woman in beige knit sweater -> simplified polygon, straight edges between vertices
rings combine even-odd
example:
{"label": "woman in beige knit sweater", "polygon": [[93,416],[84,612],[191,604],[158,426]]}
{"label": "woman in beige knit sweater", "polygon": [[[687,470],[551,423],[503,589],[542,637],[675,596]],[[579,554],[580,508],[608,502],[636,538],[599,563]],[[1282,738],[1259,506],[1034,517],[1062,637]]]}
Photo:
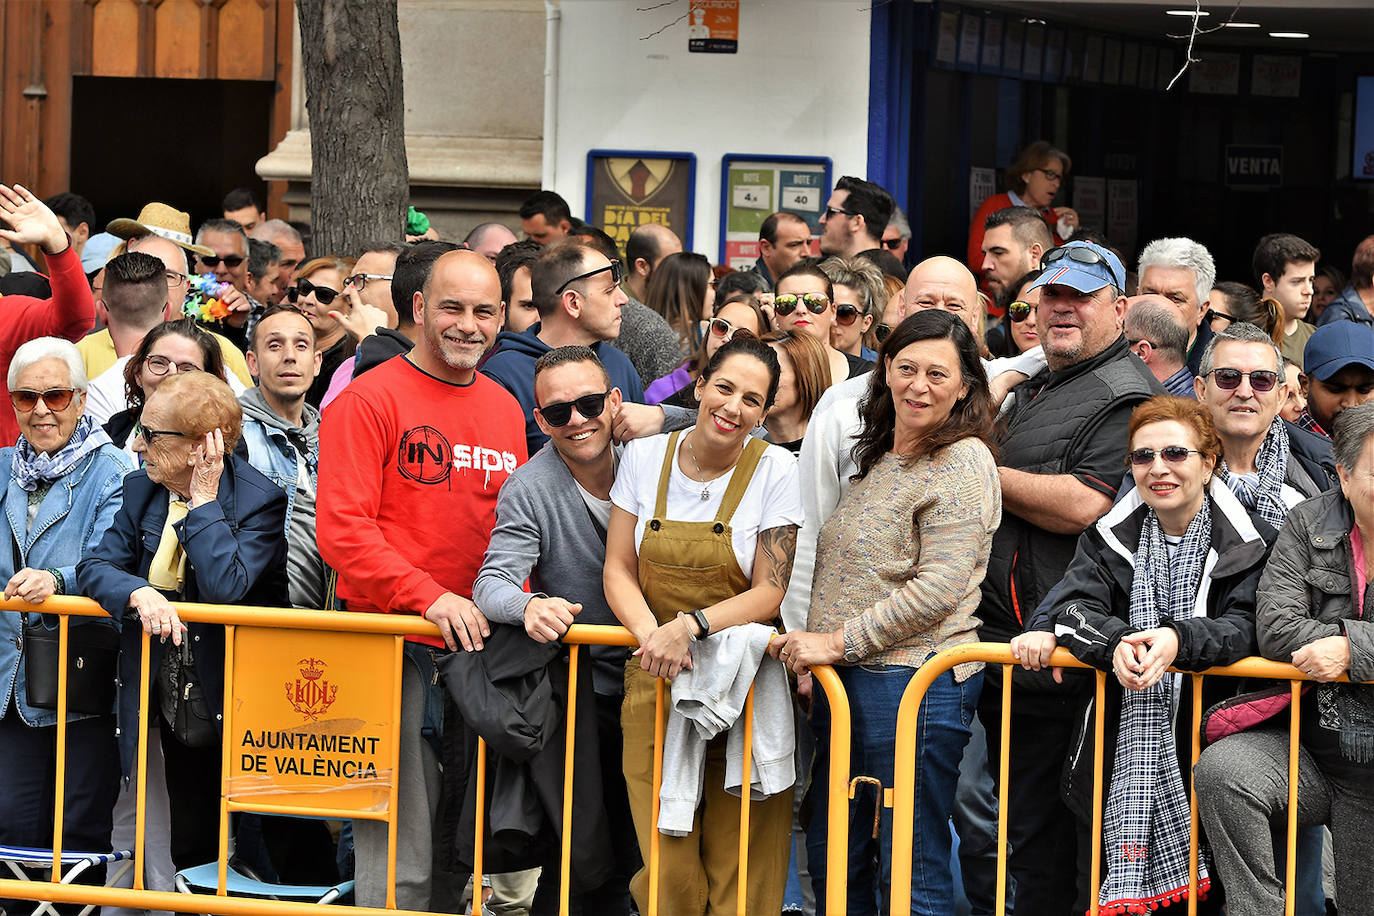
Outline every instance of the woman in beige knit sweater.
{"label": "woman in beige knit sweater", "polygon": [[[775,639],[771,650],[798,673],[816,664],[835,664],[852,707],[852,770],[892,784],[895,724],[902,693],[918,667],[942,648],[976,640],[975,608],[1002,502],[995,461],[987,445],[993,416],[987,380],[980,363],[977,342],[962,321],[941,310],[923,310],[905,320],[886,340],[860,411],[863,426],[855,442],[856,480],[820,532],[808,629]],[[981,664],[969,662],[941,675],[927,691],[918,718],[916,809],[911,892],[911,913],[953,913],[949,823],[960,762],[982,682]],[[849,895],[852,912],[873,912],[876,896],[885,912],[889,908],[891,817],[884,808],[879,842],[870,841],[871,803],[865,818],[851,808]],[[824,899],[826,824],[817,816],[807,834],[808,864],[818,899]],[[818,695],[810,718],[819,742],[814,773],[829,772],[829,710]],[[812,779],[812,811],[826,811],[825,778]]]}

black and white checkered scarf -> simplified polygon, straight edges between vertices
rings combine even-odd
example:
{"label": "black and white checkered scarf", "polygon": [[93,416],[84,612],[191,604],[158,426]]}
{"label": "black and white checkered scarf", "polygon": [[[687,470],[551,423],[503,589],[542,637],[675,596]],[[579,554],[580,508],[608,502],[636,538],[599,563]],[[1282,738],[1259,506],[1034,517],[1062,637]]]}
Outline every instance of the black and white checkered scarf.
{"label": "black and white checkered scarf", "polygon": [[1259,477],[1258,484],[1254,484],[1238,475],[1232,475],[1224,459],[1219,465],[1217,473],[1247,509],[1257,512],[1276,531],[1282,528],[1288,509],[1282,498],[1282,490],[1290,454],[1289,438],[1282,417],[1276,416],[1262,444],[1255,462]]}
{"label": "black and white checkered scarf", "polygon": [[[1114,767],[1104,811],[1104,844],[1107,856],[1107,874],[1098,898],[1104,914],[1138,912],[1180,899],[1188,894],[1190,809],[1177,758],[1173,724],[1176,678],[1168,674],[1145,691],[1124,690]],[[1191,619],[1211,541],[1210,499],[1204,499],[1201,509],[1187,529],[1171,563],[1162,530],[1152,509],[1147,512],[1135,556],[1129,622],[1137,630],[1157,628],[1162,618]],[[1199,889],[1209,886],[1205,865],[1199,862]]]}

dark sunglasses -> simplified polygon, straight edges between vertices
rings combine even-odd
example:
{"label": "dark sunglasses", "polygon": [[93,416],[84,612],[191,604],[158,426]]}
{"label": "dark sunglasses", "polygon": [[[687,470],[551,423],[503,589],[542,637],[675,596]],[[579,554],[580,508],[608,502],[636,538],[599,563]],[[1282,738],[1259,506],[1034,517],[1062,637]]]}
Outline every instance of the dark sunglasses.
{"label": "dark sunglasses", "polygon": [[1217,318],[1222,318],[1229,322],[1234,323],[1237,319],[1231,315],[1216,309],[1209,309],[1204,319],[1209,322]]}
{"label": "dark sunglasses", "polygon": [[1041,257],[1041,267],[1046,268],[1052,263],[1066,259],[1085,264],[1100,264],[1106,267],[1113,280],[1113,285],[1120,289],[1124,289],[1125,285],[1124,279],[1118,277],[1116,271],[1108,260],[1102,255],[1090,248],[1079,246],[1060,246],[1049,250]]}
{"label": "dark sunglasses", "polygon": [[287,298],[290,303],[294,304],[313,293],[318,303],[322,306],[329,306],[340,294],[339,292],[327,287],[314,285],[307,280],[298,280],[296,286],[287,289]]}
{"label": "dark sunglasses", "polygon": [[1190,454],[1202,454],[1199,450],[1187,448],[1183,446],[1167,446],[1157,451],[1150,448],[1141,448],[1130,451],[1127,457],[1130,464],[1136,466],[1147,466],[1153,464],[1157,453],[1168,463],[1179,463],[1185,461]]}
{"label": "dark sunglasses", "polygon": [[244,262],[245,258],[242,256],[233,255],[221,257],[216,256],[198,255],[199,262],[210,269],[218,266],[222,261],[228,268],[232,269],[237,267]]}
{"label": "dark sunglasses", "polygon": [[1279,376],[1276,372],[1268,370],[1256,370],[1246,373],[1234,368],[1220,368],[1212,370],[1204,375],[1212,375],[1217,386],[1224,390],[1233,390],[1239,387],[1242,378],[1248,375],[1251,388],[1256,392],[1267,392],[1273,389],[1279,380]]}
{"label": "dark sunglasses", "polygon": [[837,214],[842,214],[846,216],[852,216],[857,215],[856,211],[852,211],[847,209],[827,206],[824,211],[826,219],[832,218]]}
{"label": "dark sunglasses", "polygon": [[713,336],[722,338],[722,343],[727,342],[736,336],[749,337],[756,336],[746,328],[735,326],[725,319],[719,318],[713,318],[709,323],[709,331]]}
{"label": "dark sunglasses", "polygon": [[1025,320],[1037,309],[1037,305],[1020,300],[1017,300],[1010,303],[1007,308],[1007,314],[1011,321],[1015,323],[1019,323]]}
{"label": "dark sunglasses", "polygon": [[881,240],[881,244],[890,251],[896,251],[901,246],[903,239],[900,237],[893,239],[887,239]]}
{"label": "dark sunglasses", "polygon": [[559,296],[571,284],[595,276],[604,272],[610,272],[614,284],[620,283],[623,277],[621,265],[618,260],[613,260],[608,265],[571,278],[563,283],[555,292],[555,296]]}
{"label": "dark sunglasses", "polygon": [[874,328],[876,340],[881,344],[890,335],[892,328],[884,323],[879,323]]}
{"label": "dark sunglasses", "polygon": [[554,403],[538,408],[546,423],[553,428],[560,428],[570,423],[573,407],[585,419],[595,419],[603,414],[610,391],[603,392],[585,395],[570,401]]}
{"label": "dark sunglasses", "polygon": [[150,429],[137,424],[135,427],[135,436],[141,439],[146,447],[151,447],[158,436],[186,437],[186,434],[179,431]]}
{"label": "dark sunglasses", "polygon": [[822,313],[829,307],[830,301],[826,295],[818,293],[809,293],[800,296],[792,294],[776,295],[774,299],[774,313],[779,316],[788,316],[800,305],[812,313],[818,315]]}
{"label": "dark sunglasses", "polygon": [[860,309],[855,305],[847,304],[837,304],[835,322],[841,326],[847,327],[855,323],[862,313]]}
{"label": "dark sunglasses", "polygon": [[29,389],[16,389],[9,392],[12,403],[19,413],[29,413],[36,409],[38,403],[41,399],[49,411],[57,412],[66,409],[72,402],[76,388],[66,387],[37,391]]}

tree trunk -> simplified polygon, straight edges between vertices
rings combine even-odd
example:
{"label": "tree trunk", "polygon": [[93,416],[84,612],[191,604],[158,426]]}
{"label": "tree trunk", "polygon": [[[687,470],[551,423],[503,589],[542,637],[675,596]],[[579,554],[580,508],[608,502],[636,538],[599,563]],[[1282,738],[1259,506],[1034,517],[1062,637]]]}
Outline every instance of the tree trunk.
{"label": "tree trunk", "polygon": [[302,44],[302,62],[311,135],[312,161],[311,201],[312,221],[311,255],[357,256],[362,243],[376,239],[402,241],[409,196],[409,179],[405,143],[403,83],[396,0],[297,0]]}

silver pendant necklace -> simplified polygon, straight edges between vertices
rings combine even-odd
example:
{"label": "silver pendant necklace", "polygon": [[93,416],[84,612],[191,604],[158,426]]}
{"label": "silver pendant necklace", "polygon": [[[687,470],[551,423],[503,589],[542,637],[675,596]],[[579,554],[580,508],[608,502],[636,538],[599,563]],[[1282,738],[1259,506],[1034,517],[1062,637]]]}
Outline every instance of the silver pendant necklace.
{"label": "silver pendant necklace", "polygon": [[[705,475],[701,471],[694,450],[691,436],[687,436],[687,446],[696,471],[700,477]],[[706,481],[701,481],[702,487],[699,495],[702,502],[709,501],[710,497],[709,487]]]}

